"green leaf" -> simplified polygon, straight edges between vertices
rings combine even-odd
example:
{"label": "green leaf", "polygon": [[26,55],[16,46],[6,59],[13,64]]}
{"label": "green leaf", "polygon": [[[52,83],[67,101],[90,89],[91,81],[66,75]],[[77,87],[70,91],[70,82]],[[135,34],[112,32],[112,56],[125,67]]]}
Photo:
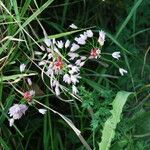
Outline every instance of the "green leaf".
{"label": "green leaf", "polygon": [[0,146],[4,147],[2,148],[6,150],[10,150],[10,149],[6,142],[0,137]]}
{"label": "green leaf", "polygon": [[112,104],[113,108],[111,111],[112,114],[111,117],[108,118],[104,125],[104,127],[102,133],[102,140],[99,144],[99,150],[109,150],[111,143],[111,142],[115,135],[115,130],[117,125],[120,121],[121,114],[123,109],[123,107],[125,104],[129,95],[131,94],[131,92],[119,91],[116,96]]}

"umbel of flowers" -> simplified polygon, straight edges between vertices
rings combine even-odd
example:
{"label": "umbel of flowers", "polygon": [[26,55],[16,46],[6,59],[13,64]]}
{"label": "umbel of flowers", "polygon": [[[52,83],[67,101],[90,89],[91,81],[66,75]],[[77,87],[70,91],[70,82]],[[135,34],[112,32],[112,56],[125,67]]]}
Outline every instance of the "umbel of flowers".
{"label": "umbel of flowers", "polygon": [[[103,46],[105,42],[105,32],[101,30],[98,37],[94,37],[92,30],[86,30],[72,41],[68,39],[65,41],[53,39],[50,39],[46,36],[44,40],[45,46],[41,46],[42,51],[35,51],[35,60],[38,61],[38,67],[48,76],[50,80],[50,84],[48,86],[49,88],[55,95],[60,97],[61,93],[68,94],[74,97],[74,98],[78,98],[78,85],[81,78],[80,72],[85,63],[90,59],[100,59]],[[24,115],[28,108],[27,104],[31,105],[35,93],[32,89],[23,93],[23,99],[25,100],[23,103],[15,104],[9,109],[9,113],[10,117],[9,122],[11,127],[13,125],[15,120],[19,119]],[[118,61],[120,57],[121,57],[120,52],[116,51],[111,54],[113,58],[117,59]],[[89,49],[86,48],[86,54],[81,54],[80,51],[81,49],[85,49],[86,45],[87,44],[89,44],[93,47]],[[20,68],[20,72],[23,73],[26,67],[26,65],[21,63]],[[124,68],[119,68],[119,71],[122,76],[127,72]],[[46,109],[38,109],[39,113],[44,114],[46,113]],[[30,87],[32,85],[32,81],[28,77],[27,82]],[[77,29],[77,28],[73,23],[70,27]],[[95,41],[92,39],[96,39],[96,43],[91,43],[91,41]]]}
{"label": "umbel of flowers", "polygon": [[[87,54],[85,55],[81,55],[79,50],[86,46],[85,45],[90,43],[90,39],[95,38],[93,33],[92,30],[87,30],[81,34],[77,37],[75,37],[73,41],[67,40],[65,41],[53,39],[49,39],[48,37],[45,37],[44,41],[46,45],[46,47],[42,46],[42,51],[36,51],[35,54],[37,58],[35,59],[39,61],[38,64],[50,79],[50,83],[49,87],[58,97],[61,93],[61,91],[70,93],[72,95],[77,95],[78,91],[78,85],[79,81],[81,78],[80,71],[88,59],[96,59],[100,58],[103,45],[104,45],[105,39],[105,32],[101,30],[100,32],[99,30],[99,35],[97,38],[96,44],[97,46],[92,45],[92,49],[88,50]],[[113,58],[118,59],[120,58],[120,52],[114,52],[112,55]],[[121,74],[122,75],[127,72],[119,69],[119,70]]]}

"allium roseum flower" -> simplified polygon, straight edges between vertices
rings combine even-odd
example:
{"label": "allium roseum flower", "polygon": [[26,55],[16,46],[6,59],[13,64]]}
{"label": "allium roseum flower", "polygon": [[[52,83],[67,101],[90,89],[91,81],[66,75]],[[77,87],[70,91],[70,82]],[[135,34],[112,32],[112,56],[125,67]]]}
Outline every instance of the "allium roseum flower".
{"label": "allium roseum flower", "polygon": [[78,92],[78,90],[76,86],[74,85],[72,85],[72,93],[76,95]]}
{"label": "allium roseum flower", "polygon": [[20,119],[22,116],[22,114],[23,116],[28,108],[25,104],[14,104],[13,106],[9,108],[9,113],[7,113],[11,116],[9,117],[13,117],[9,119],[9,125],[12,126],[13,125],[15,120],[18,119]]}
{"label": "allium roseum flower", "polygon": [[43,115],[48,111],[45,109],[38,109],[39,113],[43,114]]}
{"label": "allium roseum flower", "polygon": [[63,81],[66,83],[70,84],[71,83],[71,79],[69,75],[70,74],[65,74],[63,77]]}
{"label": "allium roseum flower", "polygon": [[80,74],[72,75],[71,73],[71,80],[74,85],[80,81],[78,79],[82,78],[78,75]]}
{"label": "allium roseum flower", "polygon": [[105,32],[101,30],[100,32],[99,30],[99,36],[98,41],[101,46],[103,46],[105,41]]}
{"label": "allium roseum flower", "polygon": [[21,64],[20,67],[20,71],[21,73],[24,72],[26,65],[25,64]]}
{"label": "allium roseum flower", "polygon": [[69,52],[68,55],[70,58],[70,60],[74,60],[75,58],[79,57],[79,54],[71,52]]}
{"label": "allium roseum flower", "polygon": [[14,123],[15,120],[12,118],[10,119],[9,120],[9,126],[11,127]]}
{"label": "allium roseum flower", "polygon": [[77,44],[73,43],[71,47],[70,51],[73,52],[79,49],[81,47]]}
{"label": "allium roseum flower", "polygon": [[96,58],[96,60],[99,56],[100,58],[100,53],[101,53],[100,49],[96,48],[93,48],[91,51],[89,59],[90,58],[91,59]]}
{"label": "allium roseum flower", "polygon": [[52,43],[51,44],[51,40],[46,37],[45,37],[44,41],[47,46],[50,47]]}
{"label": "allium roseum flower", "polygon": [[88,30],[84,33],[86,33],[87,37],[91,37],[89,38],[93,37],[93,32],[91,30]]}
{"label": "allium roseum flower", "polygon": [[34,95],[35,95],[35,91],[31,90],[32,91],[27,91],[23,94],[23,98],[29,102],[31,102]]}
{"label": "allium roseum flower", "polygon": [[124,73],[128,73],[126,72],[128,71],[122,68],[119,68],[119,71],[122,77],[124,74]]}
{"label": "allium roseum flower", "polygon": [[58,48],[62,49],[64,45],[65,44],[61,41],[57,41],[57,44]]}
{"label": "allium roseum flower", "polygon": [[75,40],[78,44],[82,45],[86,44],[86,42],[84,38],[81,37],[77,38],[76,36]]}
{"label": "allium roseum flower", "polygon": [[21,118],[24,113],[25,115],[25,113],[28,108],[25,104],[14,104],[13,106],[9,108],[9,112],[10,118],[11,116],[14,120],[19,119]]}
{"label": "allium roseum flower", "polygon": [[77,29],[78,28],[75,24],[71,24],[69,27],[73,29]]}
{"label": "allium roseum flower", "polygon": [[30,78],[27,78],[27,82],[30,87],[32,84],[32,82]]}
{"label": "allium roseum flower", "polygon": [[117,59],[120,60],[118,59],[122,56],[120,56],[120,52],[114,52],[113,54],[112,52],[112,57]]}
{"label": "allium roseum flower", "polygon": [[61,57],[58,57],[57,61],[55,63],[55,67],[57,70],[61,70],[62,69],[64,65]]}
{"label": "allium roseum flower", "polygon": [[70,44],[70,40],[67,40],[65,44],[65,48],[68,48]]}

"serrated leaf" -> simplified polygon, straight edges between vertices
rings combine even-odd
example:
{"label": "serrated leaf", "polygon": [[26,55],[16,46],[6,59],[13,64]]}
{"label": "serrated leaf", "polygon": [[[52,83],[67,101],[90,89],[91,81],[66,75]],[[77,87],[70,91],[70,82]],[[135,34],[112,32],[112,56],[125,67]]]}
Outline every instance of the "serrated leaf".
{"label": "serrated leaf", "polygon": [[129,95],[131,94],[131,92],[119,91],[116,96],[112,104],[113,109],[112,109],[111,113],[112,113],[111,117],[108,118],[104,125],[104,127],[102,133],[102,140],[99,144],[99,150],[109,150],[111,143],[111,142],[115,135],[115,130],[117,125],[120,121],[121,114],[123,109],[123,107],[125,104]]}

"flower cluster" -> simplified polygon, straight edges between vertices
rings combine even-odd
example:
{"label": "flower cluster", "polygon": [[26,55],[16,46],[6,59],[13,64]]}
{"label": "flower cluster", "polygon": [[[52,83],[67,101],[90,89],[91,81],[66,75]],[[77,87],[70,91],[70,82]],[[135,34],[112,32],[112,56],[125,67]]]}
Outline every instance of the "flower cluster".
{"label": "flower cluster", "polygon": [[[38,61],[38,68],[39,66],[42,72],[42,80],[43,78],[43,73],[49,77],[50,84],[48,86],[51,90],[55,94],[60,97],[61,93],[68,94],[68,93],[72,96],[76,98],[78,97],[77,93],[79,92],[78,89],[78,85],[81,78],[81,69],[85,64],[88,60],[98,59],[101,58],[102,54],[102,49],[104,45],[105,41],[105,32],[101,30],[98,37],[94,37],[92,30],[87,30],[80,34],[79,36],[75,37],[73,41],[71,41],[68,39],[65,41],[53,39],[49,39],[46,35],[44,40],[45,46],[41,46],[41,51],[35,51],[35,58],[34,56],[35,61]],[[30,78],[26,78],[28,79],[26,80],[30,90],[23,92],[22,97],[21,103],[17,104],[14,104],[9,110],[10,119],[9,120],[10,126],[12,126],[13,125],[15,120],[20,119],[25,113],[28,108],[28,105],[33,105],[33,99],[35,95],[35,91],[31,89],[32,85],[32,82]],[[111,54],[112,58],[119,60],[121,56],[119,51],[116,51]],[[20,72],[22,73],[25,71],[26,65],[21,63],[20,68]],[[119,67],[119,71],[122,76],[128,72],[124,69]],[[47,110],[45,109],[38,109],[38,113],[45,114]],[[70,28],[76,29],[79,28],[75,25],[71,23]],[[88,44],[87,48],[86,44]]]}
{"label": "flower cluster", "polygon": [[[77,85],[79,82],[80,77],[81,79],[80,71],[88,59],[97,59],[101,57],[101,51],[103,46],[105,42],[105,32],[101,30],[100,32],[99,30],[99,37],[97,38],[97,42],[98,46],[93,46],[95,45],[91,43],[92,47],[87,53],[88,54],[80,54],[79,50],[84,48],[85,44],[90,43],[88,40],[94,36],[92,30],[87,30],[81,34],[77,37],[75,37],[73,41],[67,40],[65,41],[53,39],[49,39],[48,37],[45,37],[44,41],[46,45],[46,47],[42,46],[42,51],[35,51],[36,60],[39,60],[38,65],[42,68],[42,72],[46,72],[45,73],[50,79],[50,83],[49,87],[58,97],[61,93],[61,91],[70,93],[72,95],[77,95],[78,91]],[[113,58],[118,59],[120,58],[120,52],[115,52],[111,54]],[[78,27],[73,24],[69,26],[72,28],[77,29],[77,28]],[[128,72],[120,70],[121,75]]]}

